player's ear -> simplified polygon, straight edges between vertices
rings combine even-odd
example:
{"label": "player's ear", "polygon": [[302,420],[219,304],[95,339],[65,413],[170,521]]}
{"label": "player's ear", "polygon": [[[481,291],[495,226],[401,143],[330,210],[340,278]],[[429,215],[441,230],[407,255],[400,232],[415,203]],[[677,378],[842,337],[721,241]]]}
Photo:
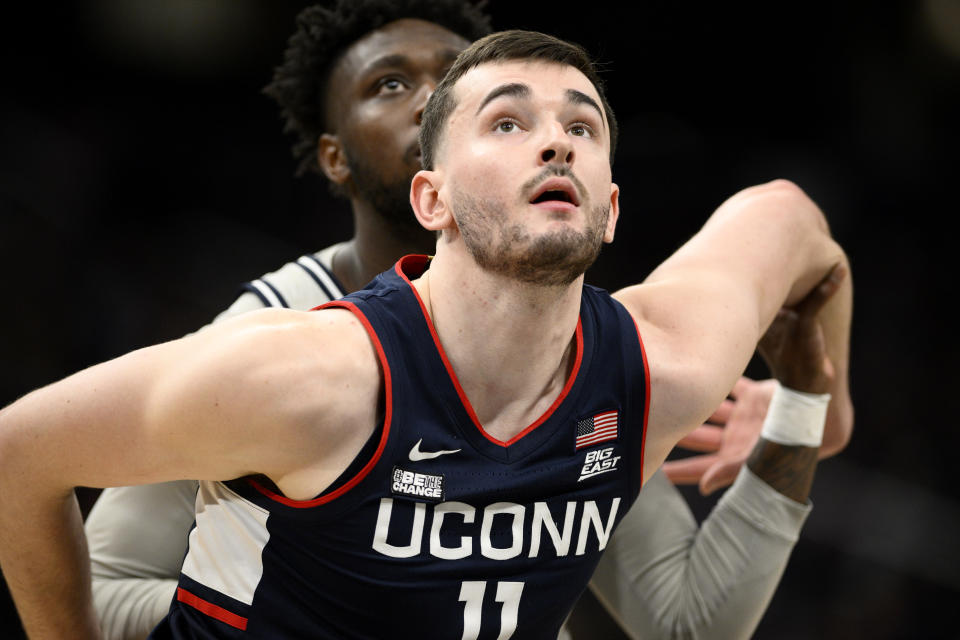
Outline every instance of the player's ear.
{"label": "player's ear", "polygon": [[344,184],[350,176],[350,171],[345,152],[342,144],[337,135],[325,133],[320,136],[318,143],[317,157],[318,165],[329,180],[335,184],[340,185]]}
{"label": "player's ear", "polygon": [[440,187],[442,183],[442,177],[439,171],[420,170],[414,177],[411,183],[410,200],[414,212],[418,220],[423,227],[432,231],[439,231],[449,226],[452,222],[452,213],[440,196]]}
{"label": "player's ear", "polygon": [[611,183],[610,208],[606,226],[604,233],[603,241],[608,243],[613,242],[616,224],[619,216],[619,186],[615,183]]}

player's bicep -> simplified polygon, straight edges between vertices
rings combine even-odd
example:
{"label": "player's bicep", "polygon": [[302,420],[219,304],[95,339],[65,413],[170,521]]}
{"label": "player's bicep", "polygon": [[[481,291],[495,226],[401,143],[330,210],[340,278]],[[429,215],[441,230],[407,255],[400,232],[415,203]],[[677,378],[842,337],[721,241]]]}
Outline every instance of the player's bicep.
{"label": "player's bicep", "polygon": [[[363,390],[375,398],[378,368],[360,356],[370,341],[349,313],[335,309],[314,313],[273,309],[253,312],[211,328],[208,341],[200,340],[191,348],[197,352],[154,390],[146,422],[151,436],[179,458],[171,461],[177,469],[190,468],[187,478],[222,479],[251,474],[264,474],[276,480],[325,458],[328,452],[325,444],[336,439],[336,431],[352,417],[353,395]],[[368,365],[365,376],[358,373],[358,360]],[[282,442],[295,442],[298,446],[277,446]],[[189,425],[169,432],[171,425]]]}
{"label": "player's bicep", "polygon": [[650,477],[679,439],[704,421],[729,392],[751,358],[760,333],[748,292],[729,285],[725,279],[716,277],[696,278],[691,276],[628,288],[615,294],[636,320],[644,341],[650,371],[650,408],[644,458],[644,478]]}
{"label": "player's bicep", "polygon": [[[46,480],[50,486],[115,486],[211,476],[232,477],[243,470],[248,443],[235,435],[246,426],[245,436],[252,436],[250,426],[259,424],[265,404],[257,401],[268,388],[249,388],[242,395],[234,382],[248,370],[253,359],[243,348],[250,336],[240,331],[217,328],[181,339],[142,349],[87,369],[30,394],[3,411],[0,429],[5,456],[27,469],[35,469],[37,481]],[[243,404],[228,404],[242,396]]]}

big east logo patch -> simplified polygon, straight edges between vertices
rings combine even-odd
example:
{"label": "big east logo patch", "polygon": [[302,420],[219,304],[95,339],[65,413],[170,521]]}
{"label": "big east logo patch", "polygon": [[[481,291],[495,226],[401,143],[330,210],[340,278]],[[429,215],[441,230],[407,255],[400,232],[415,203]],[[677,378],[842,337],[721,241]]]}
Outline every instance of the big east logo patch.
{"label": "big east logo patch", "polygon": [[617,466],[620,456],[613,456],[614,447],[609,447],[599,450],[589,451],[586,456],[584,462],[578,482],[591,477],[615,470]]}

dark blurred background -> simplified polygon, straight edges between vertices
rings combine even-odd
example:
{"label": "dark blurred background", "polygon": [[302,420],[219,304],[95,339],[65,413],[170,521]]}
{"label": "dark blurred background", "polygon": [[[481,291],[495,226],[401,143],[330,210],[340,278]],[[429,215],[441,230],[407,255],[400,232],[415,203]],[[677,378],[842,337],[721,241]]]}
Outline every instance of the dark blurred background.
{"label": "dark blurred background", "polygon": [[[813,499],[815,507],[756,639],[951,638],[960,588],[960,494],[953,473],[959,442],[952,409],[957,351],[949,293],[952,289],[960,108],[960,1],[948,0],[867,2],[733,3],[550,3],[491,0],[495,27],[537,28],[581,43],[605,63],[610,97],[623,129],[613,173],[622,190],[619,234],[587,278],[610,289],[639,280],[695,230],[718,204],[741,187],[779,177],[795,180],[822,206],[851,258],[856,292],[851,367],[858,426],[848,450],[820,466]],[[275,107],[259,93],[280,56],[302,2],[271,0],[88,0],[84,2],[10,4],[2,21],[0,107],[0,404],[93,363],[197,329],[233,301],[238,284],[351,234],[347,207],[331,198],[319,177],[296,178]],[[578,637],[617,637],[587,612]],[[698,517],[704,517],[715,500],[685,491]],[[16,622],[0,628],[0,637],[17,637]],[[15,619],[5,594],[0,609]],[[81,491],[86,506],[96,493]]]}

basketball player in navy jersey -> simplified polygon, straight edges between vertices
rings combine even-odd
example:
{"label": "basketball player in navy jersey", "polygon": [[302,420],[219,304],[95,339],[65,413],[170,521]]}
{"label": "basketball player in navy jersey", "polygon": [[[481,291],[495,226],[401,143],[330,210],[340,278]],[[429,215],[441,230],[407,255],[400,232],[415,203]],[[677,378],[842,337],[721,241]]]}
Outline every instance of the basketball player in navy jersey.
{"label": "basketball player in navy jersey", "polygon": [[[298,19],[298,30],[268,92],[281,104],[288,128],[299,135],[295,151],[301,170],[323,172],[339,192],[350,198],[356,222],[355,239],[307,255],[245,285],[245,292],[216,321],[268,305],[307,310],[356,289],[404,253],[428,251],[433,241],[409,212],[407,185],[419,165],[415,128],[426,100],[455,54],[488,30],[488,18],[469,3],[366,0],[306,9]],[[669,629],[690,634],[708,629],[712,637],[748,637],[764,610],[810,506],[783,500],[782,480],[766,471],[758,477],[746,471],[700,529],[680,496],[661,473],[653,477],[613,539],[591,585],[631,636],[654,637]],[[106,638],[143,638],[166,613],[173,598],[194,515],[196,480],[107,489],[85,523],[92,558],[94,601]],[[771,382],[757,383],[742,378],[734,388],[737,404],[725,400],[718,417],[732,429],[755,423],[739,456],[727,455],[726,470],[738,468],[755,440],[772,390]],[[763,451],[788,469],[795,450]],[[790,473],[807,478],[814,467],[805,461]],[[751,517],[763,512],[766,527],[754,527]],[[825,435],[835,438],[839,421],[832,420]],[[825,441],[820,454],[836,452],[837,445]],[[319,105],[314,95],[338,96]],[[702,459],[698,456],[673,464],[686,466]]]}
{"label": "basketball player in navy jersey", "polygon": [[[435,301],[435,297],[430,294],[430,288],[434,281],[432,278],[432,274],[443,272],[437,270],[436,267],[439,263],[435,262],[434,267],[426,273],[431,274],[427,280],[422,281],[418,281],[416,285],[419,291],[422,287],[427,293],[426,298],[425,308],[427,313],[429,317],[433,318],[437,317],[434,314],[435,311],[433,303]],[[496,423],[492,427],[488,422],[490,421],[481,421],[477,423],[483,426],[477,430],[485,435],[485,437],[491,438],[494,440],[499,440],[500,443],[509,442],[511,439],[503,440],[502,438],[509,434],[509,430],[507,433],[498,433]],[[797,198],[796,195],[794,194],[789,194],[790,188],[786,187],[782,185],[775,185],[762,188],[758,191],[771,191],[775,192],[781,196],[786,200],[791,200],[791,198],[796,198],[801,202],[803,201],[802,198]],[[462,213],[465,217],[463,222],[460,225],[460,231],[463,231],[463,238],[470,234],[465,229],[469,228],[472,222],[467,222],[467,220],[470,220],[470,216],[475,212],[471,210],[469,206],[467,206],[461,210],[468,213]],[[293,484],[292,488],[288,483],[280,482],[276,482],[277,478],[274,478],[274,484],[278,485],[274,488],[282,489],[284,494],[288,495],[287,499],[289,499],[289,496],[292,492],[294,495],[297,493],[296,488],[297,483],[291,480]],[[464,598],[463,602],[467,603],[463,606],[468,607],[476,600],[475,596],[478,594],[472,592],[464,586],[465,592],[461,594]],[[587,190],[576,187],[576,183],[573,183],[576,190],[575,192],[567,194],[567,197],[577,199],[587,195]],[[511,122],[511,124],[506,124],[506,120],[500,127],[500,133],[507,134],[513,132],[513,126],[520,123],[516,122]],[[267,488],[268,484],[271,484],[265,482],[261,485],[257,485],[264,488],[265,492],[260,492],[264,495],[268,495],[268,493],[273,493],[274,497],[281,496],[281,493],[272,492],[271,489]],[[562,192],[569,188],[568,186],[561,184],[548,186],[557,186],[560,188],[554,189],[549,189],[548,192],[558,191]],[[437,323],[437,332],[440,337],[440,342],[444,344],[443,336],[439,334],[441,334],[444,332],[443,325]],[[747,200],[756,199],[756,197],[760,197],[762,199],[770,199],[768,198],[764,198],[756,193],[754,193],[744,197],[740,200]],[[608,235],[612,234],[612,223],[610,223],[604,231],[602,235]],[[585,133],[585,129],[578,128],[576,134],[572,134],[578,138],[583,137],[586,137],[581,134]],[[457,254],[446,253],[442,253],[438,247],[438,256],[437,260],[439,260],[445,255],[455,255]],[[541,425],[535,423],[531,423],[531,427],[535,426],[536,428],[531,431],[531,433],[535,433],[536,431],[540,430]],[[384,548],[389,549],[396,545],[391,545],[388,541],[384,541]],[[570,208],[556,204],[547,206],[561,209]],[[459,369],[456,365],[455,357],[451,355],[451,359],[455,364],[451,365],[454,370]],[[504,595],[504,598],[511,598],[510,594],[508,593],[511,587],[507,587],[505,590],[506,595]],[[563,200],[569,205],[573,205],[574,209],[580,206],[580,204],[576,204],[573,202],[567,202],[567,200]],[[578,337],[576,345],[578,345],[576,349],[573,349],[573,351],[577,351],[578,353],[581,348]],[[561,361],[564,361],[571,357],[570,355],[565,353]],[[427,220],[428,225],[437,223],[432,218]],[[611,198],[611,205],[615,205],[614,196],[612,191]],[[466,389],[465,393],[468,398],[471,394],[470,389]],[[442,550],[448,548],[440,544],[437,548]],[[562,176],[556,179],[561,183],[565,180]],[[350,480],[347,480],[343,486],[345,487],[350,484]],[[581,538],[584,542],[585,547],[589,544],[585,539]],[[444,234],[446,235],[449,230],[444,227]],[[517,444],[523,444],[519,441],[509,446],[514,446]],[[453,448],[448,450],[440,450],[447,452],[453,452]],[[736,205],[731,205],[728,209],[732,208],[737,209]],[[440,247],[445,246],[443,240],[441,240]],[[490,547],[495,551],[500,548],[493,546],[495,547]],[[335,493],[342,490],[339,488],[333,491]],[[588,416],[587,419],[592,419],[596,416]],[[471,586],[471,590],[472,589],[480,588],[475,586]],[[624,434],[623,438],[625,441],[628,437]],[[587,95],[587,94],[580,90],[580,94]],[[621,416],[625,422],[626,420],[626,416]],[[586,330],[586,331],[590,331],[590,324]],[[513,438],[516,437],[521,434],[514,434]],[[653,398],[656,399],[656,393],[654,392]],[[522,436],[525,438],[527,438],[529,434]],[[287,488],[284,488],[283,484],[287,484]],[[536,206],[540,204],[539,202],[534,205],[530,206]],[[614,216],[610,216],[615,219],[615,210],[614,212]],[[387,520],[388,524],[390,521],[389,516]],[[569,382],[574,378],[569,378],[568,381]],[[382,507],[380,513],[384,513]],[[414,522],[416,522],[416,516],[414,516]],[[490,516],[492,520],[496,519],[492,516]],[[500,602],[506,602],[503,600],[497,600]],[[608,517],[612,518],[615,516],[611,515]],[[472,418],[477,417],[472,415],[470,417]],[[337,326],[336,321],[333,326]],[[513,602],[513,600],[508,600],[508,602]],[[735,198],[732,202],[738,200]],[[350,478],[357,477],[359,476],[353,476]],[[434,522],[437,521],[435,516]],[[546,202],[554,202],[549,200]],[[642,323],[638,318],[638,322]],[[421,485],[416,485],[423,487],[422,483]],[[591,510],[591,518],[593,512]],[[185,598],[190,599],[186,595]],[[552,198],[552,193],[549,194]],[[586,523],[586,520],[581,521]],[[481,609],[486,606],[485,604]],[[508,94],[502,94],[506,96]],[[598,114],[600,111],[598,108]],[[458,256],[461,258],[464,256]],[[417,265],[418,267],[423,265]],[[464,380],[461,378],[461,382]],[[655,402],[653,406],[656,406]],[[577,513],[574,511],[574,515]],[[238,613],[233,615],[239,615]],[[492,594],[490,597],[493,598]],[[496,99],[501,99],[500,97]],[[445,315],[441,313],[440,315]],[[337,322],[342,322],[341,320]],[[386,361],[381,361],[382,363]],[[380,437],[385,437],[384,435]],[[414,471],[410,473],[415,473]],[[480,604],[476,606],[481,606]],[[489,268],[489,265],[486,267]],[[645,468],[647,465],[644,465]],[[482,600],[482,597],[479,599]],[[196,601],[193,602],[196,604]],[[482,221],[482,217],[480,220]],[[498,435],[500,436],[498,439]],[[437,453],[436,451],[433,453]],[[579,336],[579,329],[578,334]],[[446,330],[449,331],[449,329]],[[566,387],[563,388],[566,389]],[[476,404],[473,405],[476,406]],[[290,490],[293,489],[293,491]],[[544,507],[549,508],[550,507]],[[586,507],[583,508],[586,509]],[[586,513],[586,511],[583,512]],[[593,522],[593,520],[590,521]],[[606,531],[606,529],[603,530]]]}

